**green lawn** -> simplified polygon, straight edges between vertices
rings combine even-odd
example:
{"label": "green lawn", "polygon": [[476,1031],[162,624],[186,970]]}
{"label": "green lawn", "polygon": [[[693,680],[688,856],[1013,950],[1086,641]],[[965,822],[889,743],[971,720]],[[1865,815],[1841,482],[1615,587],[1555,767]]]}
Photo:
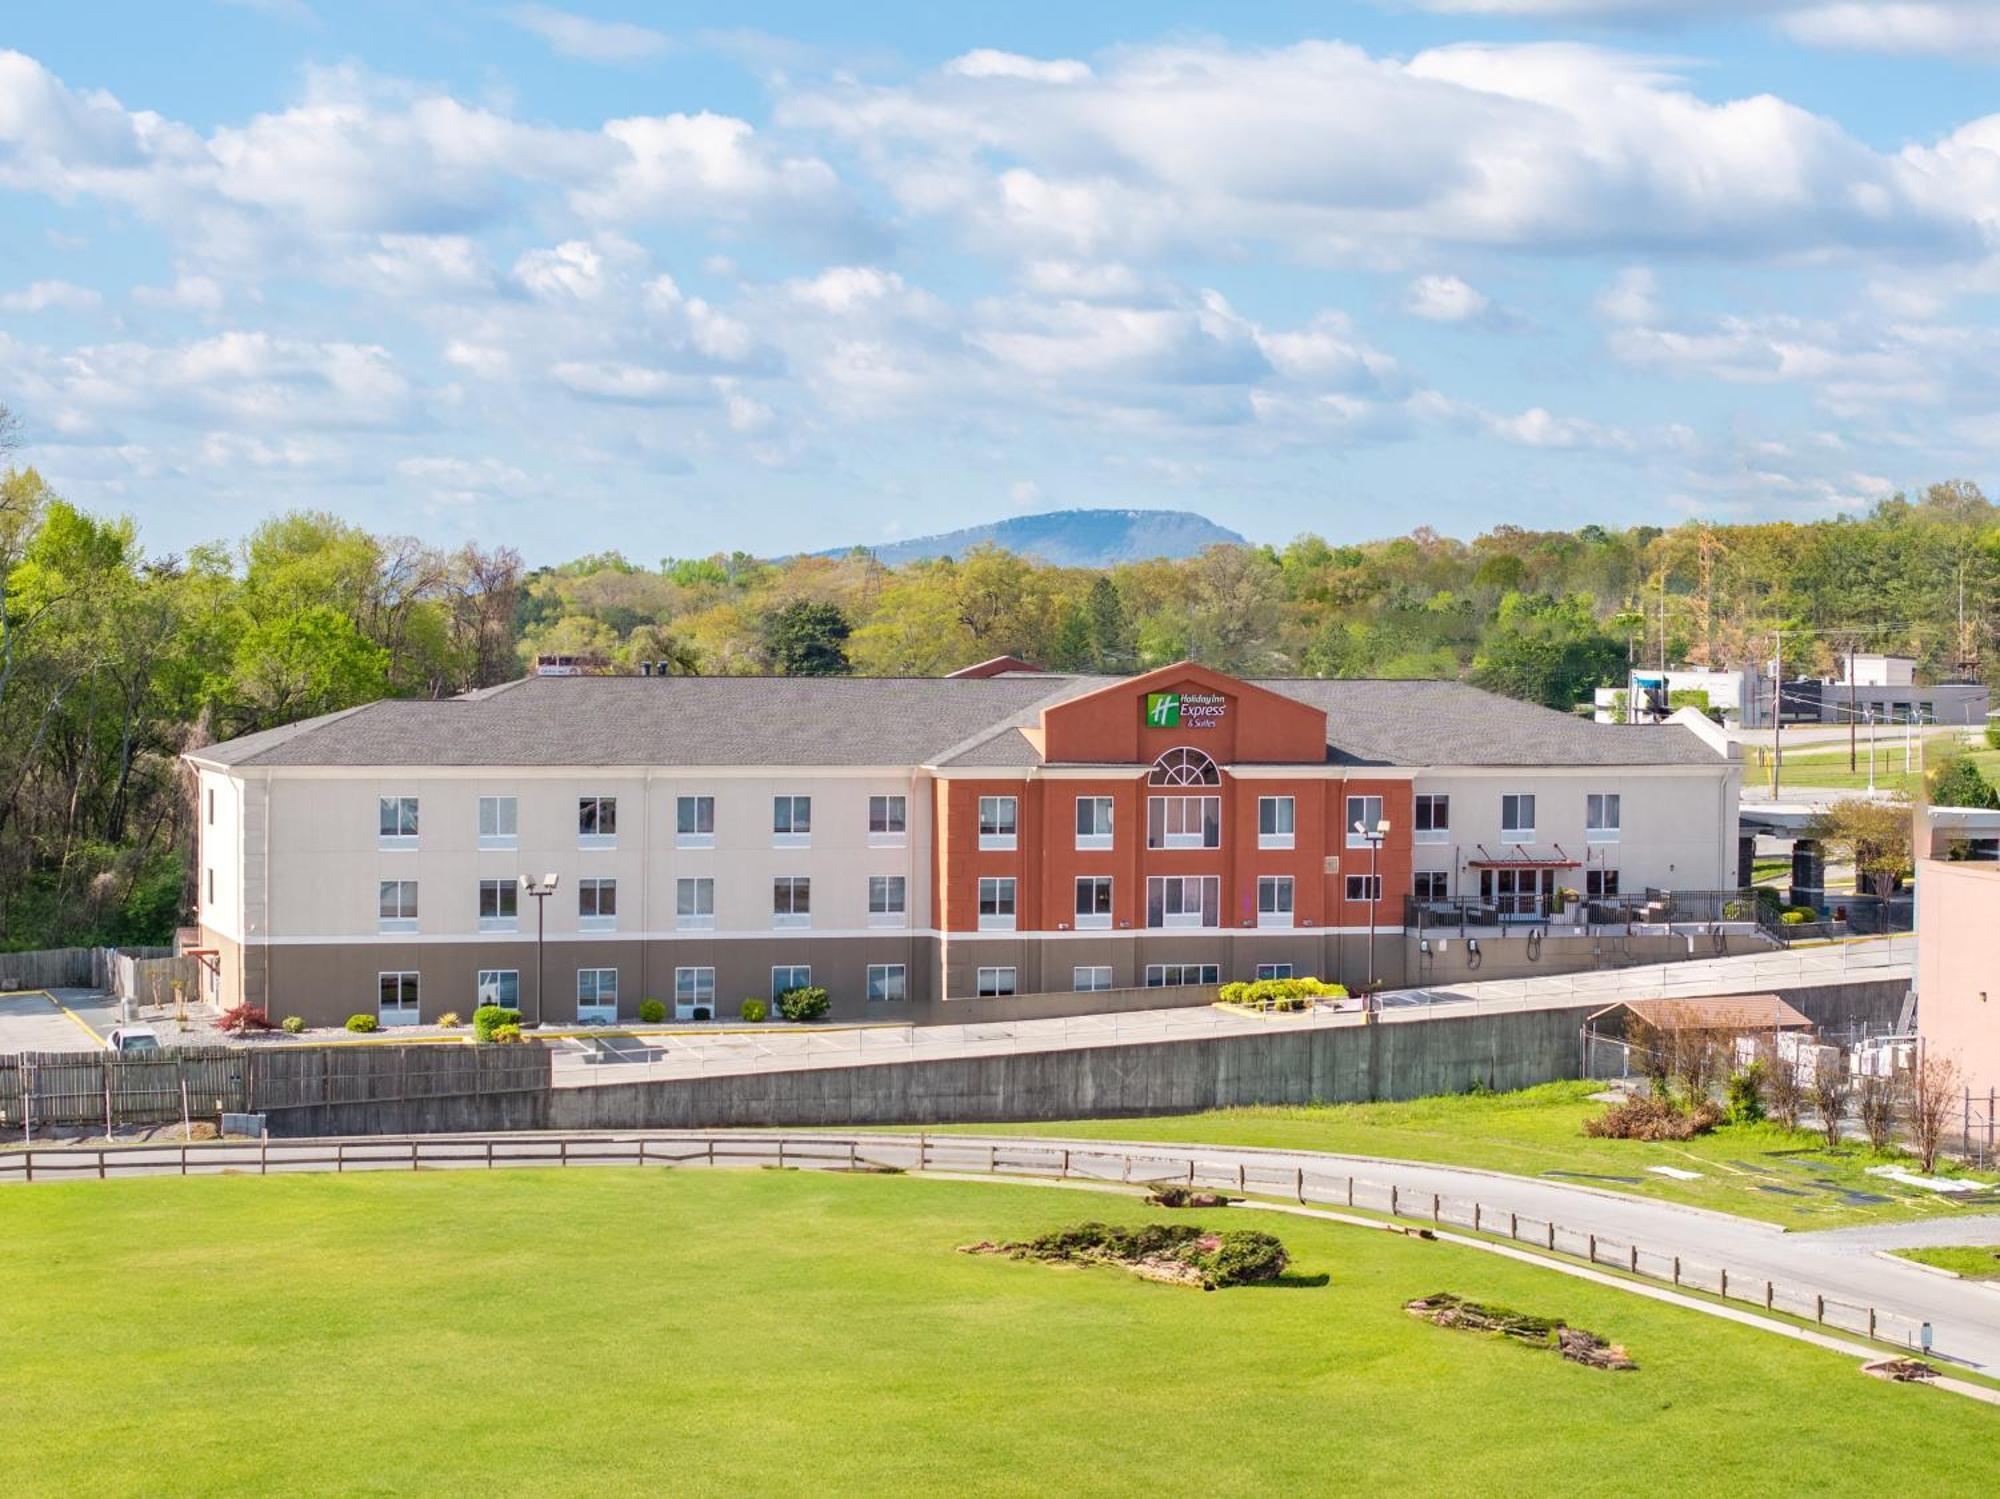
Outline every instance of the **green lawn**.
{"label": "green lawn", "polygon": [[[1831,1156],[1817,1133],[1787,1132],[1775,1124],[1723,1128],[1684,1144],[1589,1139],[1581,1122],[1604,1107],[1588,1098],[1601,1084],[1558,1082],[1509,1094],[1449,1095],[1405,1102],[1237,1108],[1174,1116],[962,1128],[966,1131],[1297,1148],[1475,1167],[1531,1176],[1552,1175],[1584,1185],[1691,1204],[1801,1228],[1826,1227],[1996,1209],[1992,1199],[1969,1207],[1942,1195],[1895,1185],[1865,1174],[1865,1167],[1904,1156],[1880,1158],[1852,1143]],[[1677,1181],[1648,1171],[1659,1164],[1700,1173],[1698,1181]],[[1887,1200],[1861,1203],[1848,1193]]]}
{"label": "green lawn", "polygon": [[1916,1262],[1951,1271],[1967,1279],[1989,1280],[2000,1279],[2000,1246],[1986,1245],[1982,1246],[1943,1246],[1914,1248],[1895,1251],[1898,1255]]}
{"label": "green lawn", "polygon": [[[1864,792],[1869,785],[1867,736],[1865,730],[1859,738],[1854,770],[1850,771],[1845,740],[1834,746],[1821,744],[1784,750],[1782,787],[1820,787]],[[1878,792],[1898,792],[1909,796],[1916,788],[1916,752],[1912,749],[1912,771],[1906,775],[1902,732],[1877,728],[1874,786]],[[2000,779],[2000,751],[1966,744],[1963,729],[1930,732],[1924,754],[1931,765],[1947,754],[1966,751],[1989,782]],[[1745,749],[1744,774],[1746,786],[1769,786],[1769,748],[1753,746]]]}
{"label": "green lawn", "polygon": [[[1276,1230],[1292,1249],[1301,1284],[1203,1294],[1100,1270],[1070,1270],[953,1253],[966,1240],[1019,1237],[1089,1216],[1132,1221],[1159,1215],[1129,1199],[1040,1187],[793,1173],[585,1170],[85,1182],[6,1191],[0,1257],[7,1372],[0,1427],[8,1494],[1069,1494],[1350,1492],[1559,1494],[1762,1493],[1869,1494],[1994,1492],[1993,1411],[1958,1397],[1861,1378],[1850,1358],[1471,1250],[1273,1214],[1230,1217]],[[1404,1300],[1440,1289],[1564,1318],[1629,1347],[1640,1371],[1613,1375],[1572,1366],[1547,1353],[1425,1325],[1401,1311]]]}

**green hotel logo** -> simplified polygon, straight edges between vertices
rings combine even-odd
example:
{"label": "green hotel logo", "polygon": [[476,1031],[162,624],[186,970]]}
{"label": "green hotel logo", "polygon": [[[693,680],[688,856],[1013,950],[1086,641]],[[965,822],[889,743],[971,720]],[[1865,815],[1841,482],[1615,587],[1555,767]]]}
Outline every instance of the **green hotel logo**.
{"label": "green hotel logo", "polygon": [[1145,703],[1145,725],[1152,728],[1175,728],[1181,726],[1181,696],[1177,692],[1147,693]]}

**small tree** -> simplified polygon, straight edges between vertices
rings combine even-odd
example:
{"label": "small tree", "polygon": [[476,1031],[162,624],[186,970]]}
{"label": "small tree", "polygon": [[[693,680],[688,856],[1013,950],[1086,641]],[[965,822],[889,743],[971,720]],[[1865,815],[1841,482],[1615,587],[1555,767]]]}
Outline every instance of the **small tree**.
{"label": "small tree", "polygon": [[1865,798],[1846,798],[1833,803],[1810,823],[1808,833],[1828,849],[1844,853],[1855,867],[1857,888],[1883,897],[1890,894],[1896,879],[1908,873],[1912,867],[1910,811],[1903,803],[1869,801]]}
{"label": "small tree", "polygon": [[1924,1174],[1934,1173],[1950,1117],[1961,1101],[1962,1075],[1956,1062],[1952,1058],[1927,1051],[1912,1070],[1903,1093],[1904,1120]]}
{"label": "small tree", "polygon": [[1861,1077],[1855,1089],[1855,1103],[1857,1115],[1873,1150],[1880,1152],[1886,1150],[1892,1141],[1897,1110],[1896,1087],[1891,1078],[1870,1074]]}
{"label": "small tree", "polygon": [[2000,804],[1993,787],[1988,783],[1971,757],[1964,754],[1953,754],[1942,760],[1931,770],[1929,777],[1929,798],[1933,805],[1982,809],[1991,809]]}
{"label": "small tree", "polygon": [[1766,1116],[1761,1095],[1769,1071],[1762,1058],[1755,1058],[1730,1074],[1726,1087],[1728,1121],[1732,1124],[1746,1124],[1759,1122]]}
{"label": "small tree", "polygon": [[1837,1055],[1832,1063],[1822,1060],[1814,1070],[1813,1100],[1829,1150],[1838,1149],[1841,1137],[1841,1122],[1850,1090],[1847,1078]]}
{"label": "small tree", "polygon": [[1765,1090],[1770,1112],[1788,1131],[1798,1129],[1804,1099],[1804,1092],[1795,1062],[1779,1055],[1774,1055],[1769,1066]]}

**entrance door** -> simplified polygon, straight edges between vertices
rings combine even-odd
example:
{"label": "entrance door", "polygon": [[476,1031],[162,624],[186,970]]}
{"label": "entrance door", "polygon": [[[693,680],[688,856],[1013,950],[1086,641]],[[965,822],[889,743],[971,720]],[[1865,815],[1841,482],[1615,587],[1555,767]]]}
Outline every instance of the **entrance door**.
{"label": "entrance door", "polygon": [[1503,868],[1482,871],[1482,898],[1497,908],[1503,921],[1527,921],[1539,919],[1552,905],[1555,887],[1553,869]]}

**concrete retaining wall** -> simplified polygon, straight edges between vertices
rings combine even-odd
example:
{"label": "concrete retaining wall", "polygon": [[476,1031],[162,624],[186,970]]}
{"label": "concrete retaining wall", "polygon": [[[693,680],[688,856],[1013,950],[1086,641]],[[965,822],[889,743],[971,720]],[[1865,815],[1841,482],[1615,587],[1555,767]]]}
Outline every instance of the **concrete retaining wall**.
{"label": "concrete retaining wall", "polygon": [[1029,1121],[1185,1112],[1235,1105],[1408,1098],[1483,1086],[1503,1091],[1579,1074],[1579,1030],[1585,1007],[1366,1025],[935,1061],[556,1089],[548,1122],[560,1129],[675,1128],[745,1125],[800,1126]]}

